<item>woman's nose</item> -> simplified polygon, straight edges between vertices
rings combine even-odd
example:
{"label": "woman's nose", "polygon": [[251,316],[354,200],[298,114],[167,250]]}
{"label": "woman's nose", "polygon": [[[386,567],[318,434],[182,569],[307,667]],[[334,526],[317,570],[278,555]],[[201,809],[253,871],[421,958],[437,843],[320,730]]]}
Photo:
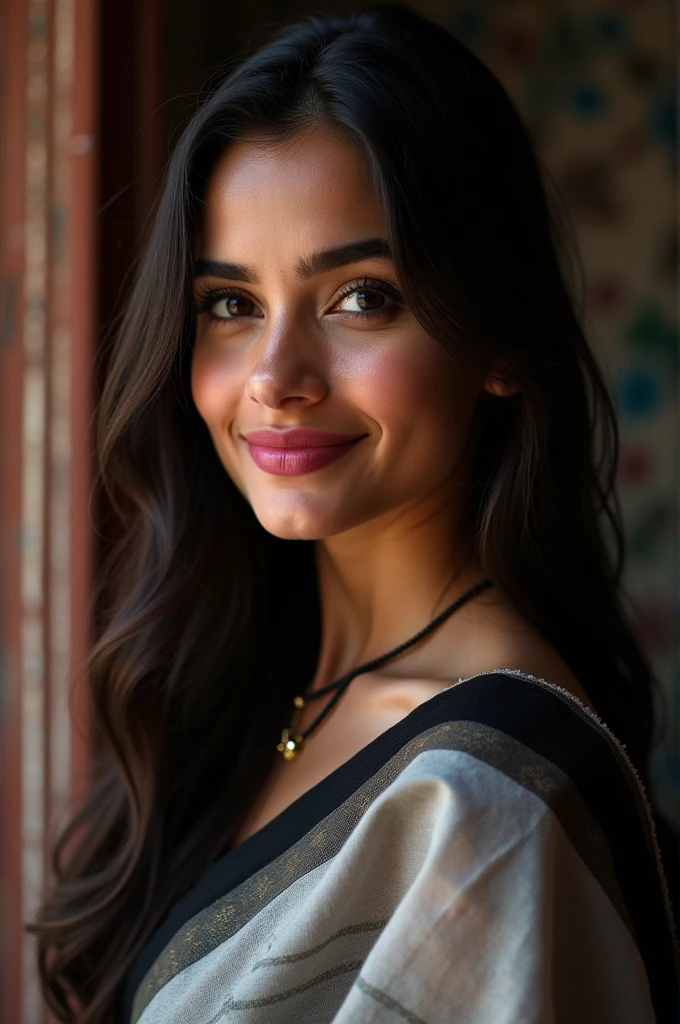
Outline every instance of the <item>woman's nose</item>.
{"label": "woman's nose", "polygon": [[313,339],[304,336],[304,329],[289,327],[271,332],[267,338],[263,338],[259,357],[246,382],[246,393],[251,400],[270,408],[277,408],[285,404],[314,404],[322,400],[329,391],[323,368],[313,359]]}

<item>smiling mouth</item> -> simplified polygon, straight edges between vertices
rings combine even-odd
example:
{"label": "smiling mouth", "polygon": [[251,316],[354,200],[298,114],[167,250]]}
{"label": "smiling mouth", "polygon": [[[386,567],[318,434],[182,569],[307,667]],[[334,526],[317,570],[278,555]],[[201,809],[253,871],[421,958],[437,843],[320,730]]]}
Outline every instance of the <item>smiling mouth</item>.
{"label": "smiling mouth", "polygon": [[317,431],[296,429],[286,431],[253,431],[244,437],[251,457],[258,468],[272,475],[289,476],[302,475],[319,470],[338,460],[368,435],[353,436]]}

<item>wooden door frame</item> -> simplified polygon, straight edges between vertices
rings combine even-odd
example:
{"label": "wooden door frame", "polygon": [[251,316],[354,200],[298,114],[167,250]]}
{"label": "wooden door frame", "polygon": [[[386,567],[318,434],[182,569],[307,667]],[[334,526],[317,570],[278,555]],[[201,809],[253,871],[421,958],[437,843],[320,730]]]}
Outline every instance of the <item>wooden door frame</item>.
{"label": "wooden door frame", "polygon": [[2,343],[0,349],[0,647],[0,809],[2,824],[0,843],[0,1021],[10,1024],[38,1024],[49,1019],[40,998],[33,940],[23,927],[36,910],[50,872],[49,855],[53,840],[88,777],[88,716],[83,681],[90,636],[89,616],[94,532],[90,512],[92,464],[93,367],[96,335],[96,269],[98,0],[5,0],[0,7],[0,62],[3,72],[0,100],[0,259]]}

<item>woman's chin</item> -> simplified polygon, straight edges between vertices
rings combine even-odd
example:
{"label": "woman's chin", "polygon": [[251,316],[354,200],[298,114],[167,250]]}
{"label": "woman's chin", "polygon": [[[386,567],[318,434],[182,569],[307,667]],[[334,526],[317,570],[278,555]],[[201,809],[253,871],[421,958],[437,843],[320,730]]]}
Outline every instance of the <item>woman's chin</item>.
{"label": "woman's chin", "polygon": [[293,540],[319,540],[340,533],[356,524],[347,521],[347,517],[338,515],[338,509],[314,507],[315,503],[296,502],[286,503],[268,503],[261,505],[251,501],[252,507],[259,522],[266,531],[279,538]]}
{"label": "woman's chin", "polygon": [[307,519],[301,516],[288,518],[272,517],[258,517],[259,521],[265,530],[271,534],[281,539],[292,540],[320,540],[342,531],[342,529],[329,527],[325,522],[320,522],[314,517]]}

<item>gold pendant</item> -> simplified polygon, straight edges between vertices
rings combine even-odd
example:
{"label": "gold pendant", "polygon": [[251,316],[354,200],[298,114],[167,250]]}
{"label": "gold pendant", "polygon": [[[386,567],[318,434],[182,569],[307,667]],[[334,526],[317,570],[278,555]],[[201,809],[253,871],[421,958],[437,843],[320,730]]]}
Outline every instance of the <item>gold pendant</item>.
{"label": "gold pendant", "polygon": [[295,711],[292,717],[289,727],[283,730],[281,736],[281,741],[277,746],[277,750],[283,754],[283,759],[289,761],[296,757],[302,746],[304,739],[301,735],[295,733],[301,710],[305,705],[304,697],[296,696],[294,700]]}
{"label": "gold pendant", "polygon": [[296,757],[304,741],[301,735],[292,736],[287,728],[282,731],[281,741],[277,746],[277,750],[283,754],[283,758],[288,761]]}

